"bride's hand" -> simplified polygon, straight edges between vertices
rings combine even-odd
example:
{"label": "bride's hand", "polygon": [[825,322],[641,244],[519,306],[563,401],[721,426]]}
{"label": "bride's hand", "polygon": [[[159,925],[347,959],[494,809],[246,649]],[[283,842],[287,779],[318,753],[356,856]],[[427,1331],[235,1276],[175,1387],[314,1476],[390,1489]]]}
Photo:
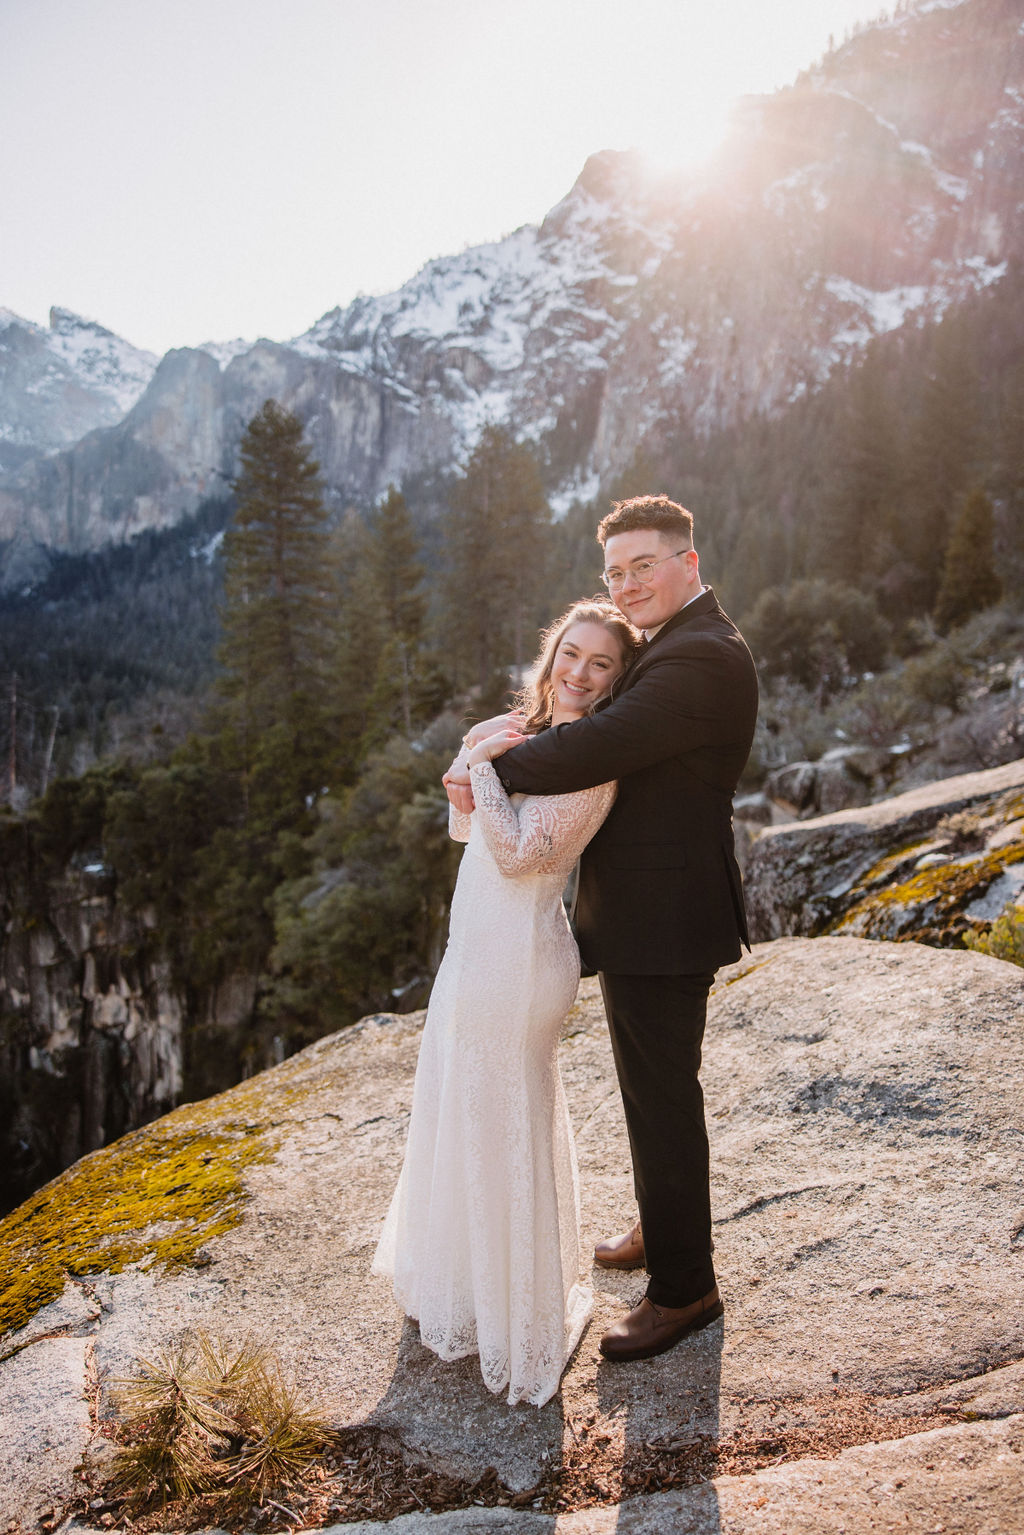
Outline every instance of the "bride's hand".
{"label": "bride's hand", "polygon": [[470,767],[492,760],[511,748],[529,739],[526,735],[515,729],[505,728],[490,735],[477,743],[470,752],[467,760]]}
{"label": "bride's hand", "polygon": [[507,713],[477,723],[467,732],[463,739],[466,746],[472,748],[487,738],[507,729],[517,730],[523,724],[524,714],[522,710],[512,710]]}

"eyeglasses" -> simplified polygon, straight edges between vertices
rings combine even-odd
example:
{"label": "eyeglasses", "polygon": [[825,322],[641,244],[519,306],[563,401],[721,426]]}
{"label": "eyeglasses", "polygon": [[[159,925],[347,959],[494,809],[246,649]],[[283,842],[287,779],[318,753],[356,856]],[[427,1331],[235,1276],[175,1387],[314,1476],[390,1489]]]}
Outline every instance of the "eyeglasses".
{"label": "eyeglasses", "polygon": [[656,561],[645,560],[635,562],[625,571],[614,569],[603,572],[601,576],[602,581],[610,592],[621,590],[628,576],[632,575],[641,585],[650,585],[654,578],[653,573],[657,566],[690,551],[689,549],[684,549]]}

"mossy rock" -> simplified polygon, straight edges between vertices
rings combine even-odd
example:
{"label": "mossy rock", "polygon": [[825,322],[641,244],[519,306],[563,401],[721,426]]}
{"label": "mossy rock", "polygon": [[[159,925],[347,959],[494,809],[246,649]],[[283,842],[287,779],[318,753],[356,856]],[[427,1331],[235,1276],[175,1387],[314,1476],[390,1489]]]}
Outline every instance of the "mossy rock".
{"label": "mossy rock", "polygon": [[885,884],[885,876],[901,858],[891,854],[870,872],[853,893],[854,905],[824,931],[830,934],[929,943],[940,947],[961,946],[964,935],[986,925],[972,921],[967,911],[1009,867],[1024,861],[1024,842],[1019,841],[975,856],[932,863],[896,883]]}
{"label": "mossy rock", "polygon": [[916,941],[939,947],[962,947],[969,936],[983,934],[996,916],[1000,905],[1018,899],[1023,880],[1012,871],[1024,861],[1024,763],[1024,759],[993,769],[936,782],[877,803],[803,821],[765,827],[751,845],[743,878],[752,935],[756,941],[783,936],[843,935],[881,940]]}
{"label": "mossy rock", "polygon": [[301,1092],[285,1066],[202,1102],[184,1106],[79,1160],[0,1222],[0,1334],[22,1328],[38,1310],[61,1294],[67,1278],[122,1270],[130,1264],[161,1265],[169,1269],[204,1266],[203,1245],[240,1222],[247,1198],[244,1175],[248,1168],[271,1159],[280,1141],[275,1114]]}

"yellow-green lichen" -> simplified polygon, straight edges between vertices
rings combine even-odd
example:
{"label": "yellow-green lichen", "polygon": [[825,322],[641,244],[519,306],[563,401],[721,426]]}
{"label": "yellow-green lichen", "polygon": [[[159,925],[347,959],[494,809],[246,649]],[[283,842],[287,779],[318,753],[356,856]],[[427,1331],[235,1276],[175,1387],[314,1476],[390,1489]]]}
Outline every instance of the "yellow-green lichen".
{"label": "yellow-green lichen", "polygon": [[879,885],[884,885],[901,866],[906,864],[909,859],[922,856],[926,850],[935,846],[933,839],[922,839],[902,846],[898,849],[886,854],[864,874],[855,887],[855,892],[866,892]]}
{"label": "yellow-green lichen", "polygon": [[872,875],[867,876],[859,888],[868,892],[826,929],[831,934],[855,933],[861,936],[888,936],[934,942],[946,935],[953,936],[951,929],[955,924],[962,930],[970,926],[964,909],[981,896],[1006,868],[1024,860],[1024,843],[1014,842],[966,861],[951,861],[919,870],[898,884],[871,889]]}
{"label": "yellow-green lichen", "polygon": [[195,1265],[202,1245],[239,1223],[247,1197],[242,1176],[246,1169],[271,1158],[280,1140],[274,1123],[303,1094],[287,1065],[198,1104],[187,1105],[81,1159],[0,1221],[0,1335],[22,1327],[40,1308],[61,1294],[67,1277],[119,1271],[133,1263],[159,1264],[173,1269]]}

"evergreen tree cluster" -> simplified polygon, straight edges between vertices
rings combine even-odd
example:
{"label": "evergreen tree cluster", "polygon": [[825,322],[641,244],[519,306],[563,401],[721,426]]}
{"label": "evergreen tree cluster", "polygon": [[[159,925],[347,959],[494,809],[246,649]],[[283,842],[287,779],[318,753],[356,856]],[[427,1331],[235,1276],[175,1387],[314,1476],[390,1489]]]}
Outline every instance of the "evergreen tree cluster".
{"label": "evergreen tree cluster", "polygon": [[198,698],[213,679],[219,630],[218,609],[224,580],[220,543],[233,509],[229,501],[209,501],[173,529],[144,532],[128,543],[86,555],[50,554],[47,575],[31,590],[5,593],[0,601],[0,752],[9,796],[9,769],[13,757],[15,785],[29,796],[43,792],[48,782],[63,774],[78,773],[98,759],[130,747],[134,756],[162,753],[166,738],[181,739]]}
{"label": "evergreen tree cluster", "polygon": [[[186,1041],[186,1093],[207,1093],[371,1009],[423,1001],[443,946],[458,854],[447,834],[447,802],[439,781],[466,724],[445,708],[454,697],[486,713],[507,694],[511,670],[531,653],[542,609],[548,512],[534,459],[506,432],[489,427],[453,496],[442,604],[431,610],[422,543],[404,496],[394,487],[365,518],[349,511],[334,528],[327,518],[319,475],[296,418],[269,400],[244,433],[234,514],[218,555],[223,578],[216,674],[198,698],[188,736],[159,755],[121,755],[55,781],[27,812],[4,822],[3,904],[14,922],[44,919],[48,885],[68,863],[103,865],[126,912],[145,914],[150,945],[168,959],[193,1026]],[[255,1017],[237,1039],[214,1039],[204,1023],[210,998],[237,977],[259,977]],[[58,568],[45,590],[64,578],[75,600],[103,585],[94,560],[68,574]],[[169,541],[158,567],[176,597],[175,571],[196,569],[178,541]],[[518,558],[519,505],[536,537],[530,560]],[[210,538],[210,513],[190,534]]]}
{"label": "evergreen tree cluster", "polygon": [[[504,428],[488,427],[462,475],[415,475],[393,493],[408,516],[407,548],[386,525],[398,501],[348,511],[333,535],[350,674],[333,678],[346,694],[348,742],[358,757],[370,715],[379,741],[387,717],[409,731],[419,698],[436,713],[451,693],[472,685],[500,697],[507,667],[530,657],[535,631],[571,598],[598,590],[599,554],[592,535],[611,498],[663,489],[694,510],[702,568],[730,613],[745,625],[766,593],[786,594],[801,580],[855,588],[874,601],[900,650],[923,618],[946,630],[995,599],[1024,599],[1024,284],[1018,268],[941,319],[903,327],[872,342],[860,360],[776,415],[703,436],[678,417],[655,426],[600,503],[577,504],[556,524],[549,520],[543,488],[579,447],[555,434],[536,455]],[[214,674],[224,566],[215,541],[233,515],[233,502],[211,502],[184,524],[90,556],[54,556],[45,582],[0,602],[0,768],[9,780],[13,718],[17,783],[28,793],[40,793],[48,780],[118,751],[145,758],[182,739]],[[387,656],[381,656],[380,625],[388,630]],[[396,593],[412,606],[399,616]]]}

